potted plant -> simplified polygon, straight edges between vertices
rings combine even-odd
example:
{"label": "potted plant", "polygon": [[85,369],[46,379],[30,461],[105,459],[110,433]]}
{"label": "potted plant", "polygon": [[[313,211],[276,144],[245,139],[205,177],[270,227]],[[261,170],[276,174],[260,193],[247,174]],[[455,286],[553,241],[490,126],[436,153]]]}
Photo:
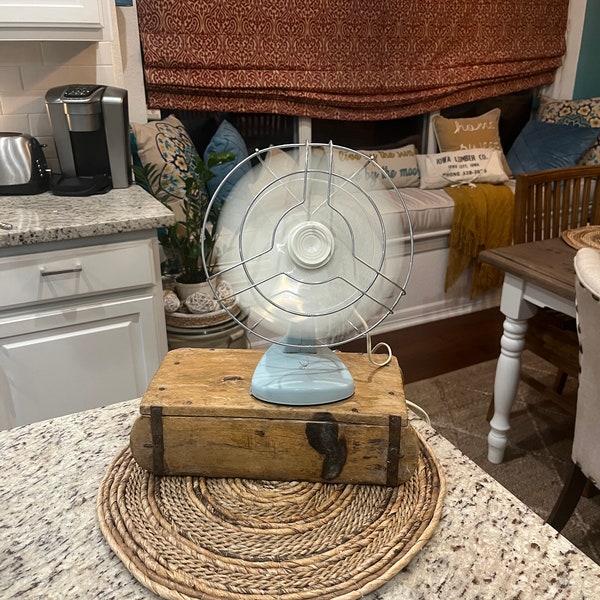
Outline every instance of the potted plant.
{"label": "potted plant", "polygon": [[[167,265],[162,274],[175,274],[176,285],[184,286],[206,282],[206,275],[202,260],[203,235],[205,256],[210,257],[215,243],[214,232],[220,211],[220,206],[215,203],[211,206],[207,221],[208,226],[203,232],[203,223],[211,202],[206,191],[206,182],[214,176],[210,168],[234,159],[234,155],[229,152],[209,155],[208,165],[197,155],[191,169],[191,175],[185,179],[185,193],[183,199],[175,196],[162,186],[160,180],[161,174],[154,164],[133,167],[136,181],[176,214],[176,224],[160,229],[158,237],[167,259]],[[214,265],[210,264],[205,267],[207,272],[212,276]],[[187,297],[188,289],[178,295]]]}

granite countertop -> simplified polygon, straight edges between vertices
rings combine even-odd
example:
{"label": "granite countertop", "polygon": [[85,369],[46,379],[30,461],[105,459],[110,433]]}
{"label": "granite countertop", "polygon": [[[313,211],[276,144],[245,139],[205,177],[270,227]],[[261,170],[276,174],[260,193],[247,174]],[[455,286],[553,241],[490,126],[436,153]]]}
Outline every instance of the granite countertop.
{"label": "granite countertop", "polygon": [[[100,483],[113,458],[127,444],[130,428],[138,413],[139,401],[134,400],[106,407],[0,432],[0,458],[2,469],[0,488],[0,598],[87,599],[119,600],[157,598],[152,592],[138,583],[108,546],[99,529],[96,514],[96,498]],[[429,443],[446,473],[447,491],[441,519],[432,537],[405,569],[377,591],[366,596],[367,600],[436,599],[589,599],[600,597],[600,567],[547,525],[533,512],[444,439],[420,421],[413,419],[413,424]]]}
{"label": "granite countertop", "polygon": [[114,189],[105,194],[83,197],[72,197],[56,196],[50,193],[19,196],[0,196],[0,222],[11,224],[13,229],[0,229],[0,248],[19,246],[151,229],[174,223],[173,213],[166,207],[138,185],[133,185],[128,188]]}

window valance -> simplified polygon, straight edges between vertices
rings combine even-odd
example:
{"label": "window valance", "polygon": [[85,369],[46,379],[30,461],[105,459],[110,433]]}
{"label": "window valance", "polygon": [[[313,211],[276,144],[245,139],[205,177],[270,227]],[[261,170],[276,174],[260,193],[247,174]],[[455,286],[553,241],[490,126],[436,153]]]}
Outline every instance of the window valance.
{"label": "window valance", "polygon": [[568,0],[378,0],[368,3],[361,0],[230,0],[136,0],[149,107],[289,114],[324,118],[366,120],[398,118],[431,111],[464,102],[512,92],[550,83],[565,51]]}

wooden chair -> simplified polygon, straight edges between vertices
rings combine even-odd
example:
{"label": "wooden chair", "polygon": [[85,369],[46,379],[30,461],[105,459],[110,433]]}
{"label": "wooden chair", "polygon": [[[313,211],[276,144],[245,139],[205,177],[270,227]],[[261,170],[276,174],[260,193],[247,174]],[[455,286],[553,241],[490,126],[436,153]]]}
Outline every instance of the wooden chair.
{"label": "wooden chair", "polygon": [[[591,224],[600,224],[600,166],[563,168],[519,175],[516,180],[513,243],[523,243],[558,237],[564,230],[577,228]],[[566,402],[561,395],[568,376],[577,378],[579,373],[577,332],[574,319],[550,309],[541,309],[529,320],[525,348],[538,355],[557,368],[557,374],[553,386],[546,386],[530,375],[522,373],[520,379],[548,396],[565,410],[575,413],[574,402]]]}
{"label": "wooden chair", "polygon": [[564,230],[577,228],[590,224],[600,224],[600,188],[597,184],[600,174],[600,165],[555,169],[520,175],[516,179],[513,243],[523,243],[558,237]]}
{"label": "wooden chair", "polygon": [[559,531],[564,527],[574,510],[588,481],[597,486],[600,482],[600,445],[598,441],[600,434],[600,341],[600,252],[590,248],[583,248],[577,252],[575,260],[577,321],[580,346],[580,357],[581,369],[580,373],[572,455],[573,465],[562,491],[548,519],[548,523]]}

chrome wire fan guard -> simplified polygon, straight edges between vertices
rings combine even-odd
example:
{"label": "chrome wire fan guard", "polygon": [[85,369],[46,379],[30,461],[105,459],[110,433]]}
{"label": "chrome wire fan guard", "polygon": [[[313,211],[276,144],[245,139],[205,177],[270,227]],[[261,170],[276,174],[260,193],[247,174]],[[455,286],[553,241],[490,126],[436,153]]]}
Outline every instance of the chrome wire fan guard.
{"label": "chrome wire fan guard", "polygon": [[[231,314],[245,329],[272,344],[258,368],[252,386],[252,394],[263,400],[285,404],[318,404],[337,401],[353,394],[352,378],[331,348],[366,335],[391,314],[405,293],[413,262],[413,236],[407,209],[402,196],[387,173],[367,154],[340,145],[308,143],[275,146],[257,151],[235,167],[216,190],[210,204],[216,202],[221,189],[233,180],[235,184],[222,206],[216,230],[210,232],[216,240],[211,256],[202,255],[204,264],[217,265],[212,273],[207,272],[208,280],[218,298],[220,282],[227,281],[228,296],[219,295],[225,310],[233,297],[248,316],[244,323]],[[404,213],[405,230],[390,243],[386,234],[386,223],[378,206],[384,197],[395,204],[395,220],[398,212]]]}

